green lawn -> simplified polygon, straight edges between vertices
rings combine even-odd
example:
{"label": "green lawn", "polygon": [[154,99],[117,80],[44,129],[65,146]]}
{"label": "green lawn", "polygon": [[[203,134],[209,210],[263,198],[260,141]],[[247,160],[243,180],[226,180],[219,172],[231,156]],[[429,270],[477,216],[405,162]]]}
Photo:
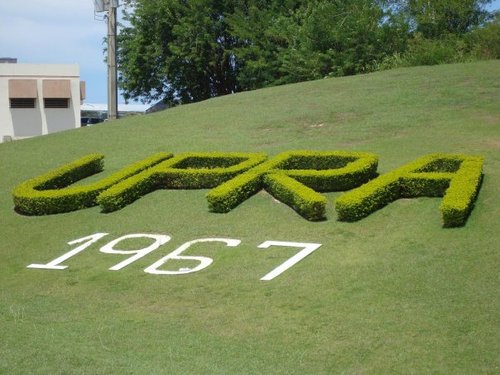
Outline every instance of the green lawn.
{"label": "green lawn", "polygon": [[[0,145],[0,374],[158,374],[387,374],[392,373],[491,374],[500,372],[500,282],[500,60],[477,63],[401,69],[359,76],[321,80],[226,96],[145,116],[138,116],[58,134]],[[265,152],[271,156],[292,149],[368,151],[379,155],[379,174],[435,151],[485,156],[483,184],[476,205],[464,228],[442,229],[438,198],[402,199],[355,223],[337,222],[333,202],[341,193],[329,193],[328,220],[310,223],[263,191],[226,214],[209,213],[204,190],[163,190],[155,192],[114,213],[103,214],[98,207],[64,214],[35,217],[22,216],[13,211],[11,192],[18,183],[95,151],[106,155],[104,176],[156,152],[217,151]],[[211,257],[215,262],[202,271],[184,275],[152,275],[143,270],[190,239],[218,237],[242,240],[238,247],[227,247],[220,243],[197,243],[183,254]],[[119,271],[107,270],[131,255],[102,254],[98,249],[114,239],[132,233],[171,235],[171,241]],[[319,243],[323,246],[270,282],[260,278],[297,252],[297,248],[257,248],[266,240]],[[110,234],[63,263],[69,267],[63,270],[29,269],[29,263],[47,263],[78,246],[67,242],[101,232]],[[115,248],[129,251],[149,245],[151,241],[137,239],[122,241]],[[173,270],[198,264],[192,261],[170,261],[165,267]]]}

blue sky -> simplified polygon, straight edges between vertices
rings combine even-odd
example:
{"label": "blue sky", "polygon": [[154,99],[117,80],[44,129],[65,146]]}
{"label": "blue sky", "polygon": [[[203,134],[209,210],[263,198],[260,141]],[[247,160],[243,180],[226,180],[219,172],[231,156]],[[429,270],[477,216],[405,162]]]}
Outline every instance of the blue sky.
{"label": "blue sky", "polygon": [[[86,103],[107,103],[107,70],[104,62],[103,47],[103,39],[106,35],[107,29],[106,22],[94,19],[94,11],[93,0],[24,0],[16,1],[0,0],[0,57],[17,57],[19,63],[79,63],[81,79],[86,81],[87,93]],[[495,0],[488,8],[492,10],[500,10],[500,0]],[[123,97],[118,100],[123,103]]]}

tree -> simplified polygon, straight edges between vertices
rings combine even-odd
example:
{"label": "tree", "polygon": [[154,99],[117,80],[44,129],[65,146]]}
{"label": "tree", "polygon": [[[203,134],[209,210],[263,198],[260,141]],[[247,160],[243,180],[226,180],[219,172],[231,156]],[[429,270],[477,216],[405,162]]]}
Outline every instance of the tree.
{"label": "tree", "polygon": [[481,24],[487,19],[489,14],[483,7],[488,4],[493,0],[406,0],[402,1],[416,32],[421,33],[425,38],[434,39],[450,34],[462,35],[472,30],[472,28]]}
{"label": "tree", "polygon": [[183,1],[167,0],[129,0],[126,5],[134,10],[126,12],[125,18],[130,25],[123,28],[120,34],[118,56],[120,74],[119,82],[126,98],[140,98],[144,101],[163,100],[170,103],[199,101],[214,96],[227,94],[238,90],[234,59],[230,52],[235,40],[229,33],[225,14],[233,12],[234,1],[200,0]]}
{"label": "tree", "polygon": [[391,9],[385,5],[385,1],[359,0],[311,0],[309,1],[295,1],[285,7],[279,5],[284,2],[275,1],[267,2],[267,6],[254,1],[246,11],[237,13],[227,20],[236,34],[243,39],[244,43],[235,47],[234,54],[239,64],[238,79],[244,85],[252,88],[322,78],[328,76],[341,76],[374,70],[377,63],[387,55],[403,49],[407,35],[407,26],[391,13]]}
{"label": "tree", "polygon": [[387,55],[402,48],[407,37],[407,27],[394,21],[389,14],[378,2],[370,0],[340,1],[319,0],[310,2],[299,13],[299,20],[298,26],[294,34],[298,36],[291,48],[282,51],[281,56],[289,81],[294,82],[306,79],[350,75],[372,71],[376,68],[377,63]]}
{"label": "tree", "polygon": [[[457,48],[465,44],[462,40],[489,17],[483,7],[492,0],[125,0],[128,10],[124,15],[129,24],[121,30],[118,42],[119,83],[126,99],[139,98],[145,101],[162,100],[168,103],[192,102],[230,93],[269,86],[333,76],[349,75],[373,71],[382,66],[392,66],[391,58],[404,58],[406,62],[423,62],[459,61],[462,53]],[[486,48],[494,55],[495,27],[487,33],[476,34],[484,39]]]}

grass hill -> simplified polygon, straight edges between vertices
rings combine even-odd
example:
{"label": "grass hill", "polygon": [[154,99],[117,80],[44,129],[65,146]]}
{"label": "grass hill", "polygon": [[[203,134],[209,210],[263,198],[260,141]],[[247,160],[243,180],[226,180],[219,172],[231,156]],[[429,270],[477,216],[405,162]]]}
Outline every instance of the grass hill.
{"label": "grass hill", "polygon": [[[221,97],[145,116],[131,117],[96,126],[0,145],[0,373],[103,374],[117,373],[220,374],[346,374],[431,373],[464,374],[496,373],[499,368],[500,308],[498,268],[500,256],[500,65],[498,61],[403,69],[289,85]],[[203,190],[159,190],[116,212],[105,214],[97,207],[64,214],[34,217],[14,213],[11,192],[18,183],[90,153],[99,152],[106,155],[104,177],[156,152],[215,151],[265,152],[271,156],[291,149],[370,151],[379,155],[379,173],[384,173],[426,154],[438,152],[461,153],[485,156],[484,181],[474,209],[464,228],[441,228],[438,198],[401,199],[355,223],[338,222],[331,202],[327,221],[309,222],[262,191],[225,215],[208,212]],[[183,275],[151,275],[142,270],[188,241],[209,237],[222,237],[242,240],[237,248],[215,243],[197,243],[183,254],[214,258],[213,264],[200,272]],[[99,249],[114,239],[132,233],[170,235],[171,241],[117,272],[109,268],[131,256],[101,253]],[[261,277],[297,252],[297,248],[275,247],[261,249],[257,247],[266,240],[319,243],[321,247],[272,281],[260,281]],[[31,263],[47,263],[82,244],[67,243],[97,233],[109,234],[63,263],[66,270],[28,269]],[[152,242],[139,238],[122,241],[114,249],[130,251],[147,246]],[[197,262],[170,261],[171,269],[194,266]],[[327,193],[330,202],[343,193]]]}

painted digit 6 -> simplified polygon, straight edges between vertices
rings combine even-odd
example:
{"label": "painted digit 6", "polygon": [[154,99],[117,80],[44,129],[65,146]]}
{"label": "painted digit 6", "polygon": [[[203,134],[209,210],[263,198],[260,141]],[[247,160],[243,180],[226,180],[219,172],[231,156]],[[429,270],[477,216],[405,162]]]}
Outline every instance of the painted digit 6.
{"label": "painted digit 6", "polygon": [[[201,256],[186,256],[180,255],[192,245],[196,243],[207,242],[222,242],[226,244],[226,246],[235,247],[241,243],[241,240],[236,239],[216,238],[206,238],[202,239],[198,239],[187,242],[169,254],[165,256],[144,270],[146,273],[166,275],[176,275],[192,273],[199,271],[209,266],[213,262],[212,258]],[[182,268],[176,271],[166,270],[159,270],[159,268],[169,261],[167,260],[194,260],[200,262],[195,268]]]}

